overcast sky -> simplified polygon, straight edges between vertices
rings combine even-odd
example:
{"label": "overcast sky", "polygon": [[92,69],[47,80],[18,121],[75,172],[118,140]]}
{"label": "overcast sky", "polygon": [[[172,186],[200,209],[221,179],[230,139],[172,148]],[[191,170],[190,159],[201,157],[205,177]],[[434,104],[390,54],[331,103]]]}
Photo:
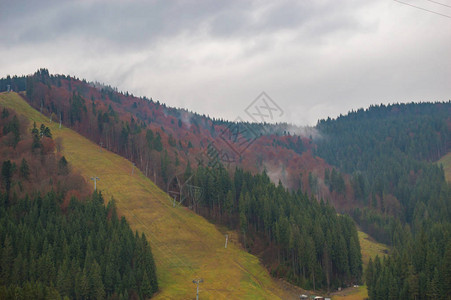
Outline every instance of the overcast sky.
{"label": "overcast sky", "polygon": [[65,74],[105,83],[136,95],[150,97],[176,107],[182,107],[215,117],[249,119],[244,110],[261,92],[265,91],[282,110],[273,120],[290,122],[300,125],[315,125],[319,118],[333,117],[371,104],[418,101],[446,101],[451,99],[451,0],[402,0],[414,7],[391,0],[369,0],[245,1],[241,0],[213,1],[52,1],[46,0],[34,1],[0,0],[0,76],[30,74],[42,67],[48,68],[51,73]]}

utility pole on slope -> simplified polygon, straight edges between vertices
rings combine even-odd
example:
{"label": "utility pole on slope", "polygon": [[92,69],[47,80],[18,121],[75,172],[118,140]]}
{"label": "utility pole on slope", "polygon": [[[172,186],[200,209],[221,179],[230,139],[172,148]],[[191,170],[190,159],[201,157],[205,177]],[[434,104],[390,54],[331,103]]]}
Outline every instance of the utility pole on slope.
{"label": "utility pole on slope", "polygon": [[227,248],[228,238],[228,234],[226,234],[225,237],[226,237],[225,244],[225,248]]}
{"label": "utility pole on slope", "polygon": [[201,278],[199,279],[197,279],[193,280],[193,283],[197,285],[196,300],[200,299],[199,298],[199,284],[203,282],[203,279]]}
{"label": "utility pole on slope", "polygon": [[96,191],[96,182],[100,180],[100,177],[99,179],[96,175],[95,177],[91,177],[91,180],[95,181],[94,182],[94,187]]}

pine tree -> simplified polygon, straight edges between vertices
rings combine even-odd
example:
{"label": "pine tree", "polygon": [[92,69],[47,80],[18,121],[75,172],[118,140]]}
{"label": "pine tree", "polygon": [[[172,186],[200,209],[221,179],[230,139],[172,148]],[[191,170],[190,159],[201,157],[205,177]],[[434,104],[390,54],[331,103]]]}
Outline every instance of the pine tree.
{"label": "pine tree", "polygon": [[192,175],[193,172],[190,164],[190,162],[188,159],[187,165],[185,169],[184,175],[184,179],[185,181],[189,179],[188,178]]}
{"label": "pine tree", "polygon": [[149,149],[153,149],[153,145],[154,135],[153,131],[149,129],[147,129],[146,133],[146,137],[147,145]]}
{"label": "pine tree", "polygon": [[30,171],[30,169],[28,163],[24,157],[21,162],[21,164],[19,168],[20,176],[24,179],[29,179]]}
{"label": "pine tree", "polygon": [[358,240],[357,240],[353,237],[350,238],[349,247],[349,262],[350,270],[351,274],[354,279],[354,280],[358,280],[361,276],[362,270],[362,262],[360,248]]}
{"label": "pine tree", "polygon": [[89,297],[90,287],[90,286],[86,272],[86,267],[83,271],[79,272],[76,281],[76,291],[77,298],[80,298],[85,299]]}
{"label": "pine tree", "polygon": [[104,299],[105,297],[105,291],[104,286],[102,281],[101,270],[99,264],[95,260],[90,271],[90,275],[89,278],[92,292],[91,295],[96,299]]}
{"label": "pine tree", "polygon": [[69,172],[69,167],[68,162],[65,157],[66,156],[62,156],[60,160],[58,162],[58,174],[63,175],[67,175]]}
{"label": "pine tree", "polygon": [[9,201],[9,197],[11,185],[11,181],[13,173],[13,166],[10,160],[6,160],[8,161],[4,161],[2,165],[2,171],[1,176],[2,174],[2,180],[4,184],[6,191],[6,200]]}
{"label": "pine tree", "polygon": [[44,137],[52,138],[52,136],[50,128],[46,126],[43,124],[41,124],[39,133],[41,137],[42,137],[46,136]]}
{"label": "pine tree", "polygon": [[12,266],[12,264],[14,260],[14,250],[13,248],[11,239],[9,235],[6,235],[1,253],[1,274],[0,281],[1,279],[1,284],[6,285],[10,284],[10,278]]}
{"label": "pine tree", "polygon": [[16,115],[14,115],[13,119],[10,121],[4,129],[4,133],[7,134],[5,133],[11,132],[13,135],[12,144],[11,144],[15,149],[17,145],[20,140],[20,126],[19,121]]}
{"label": "pine tree", "polygon": [[4,119],[8,118],[10,114],[8,110],[5,108],[3,108],[1,116],[2,119]]}
{"label": "pine tree", "polygon": [[61,267],[59,268],[56,281],[56,286],[59,292],[62,296],[70,296],[72,287],[69,272],[67,259],[66,261],[65,259]]}
{"label": "pine tree", "polygon": [[390,273],[388,277],[388,285],[389,283],[388,291],[388,300],[395,300],[399,299],[398,286],[398,284],[396,278]]}
{"label": "pine tree", "polygon": [[443,281],[442,285],[443,295],[448,295],[448,298],[451,294],[451,242],[449,242],[446,248],[446,249],[443,260],[442,267],[442,273],[441,277]]}
{"label": "pine tree", "polygon": [[33,127],[33,129],[31,131],[33,140],[32,145],[32,151],[34,152],[36,149],[41,147],[42,145],[40,139],[39,131],[36,126],[36,122],[34,122]]}
{"label": "pine tree", "polygon": [[159,152],[161,152],[163,150],[163,146],[161,140],[161,136],[159,132],[158,133],[157,131],[156,136],[153,140],[153,146],[152,148]]}
{"label": "pine tree", "polygon": [[376,275],[375,272],[372,258],[370,257],[369,261],[365,274],[365,281],[368,287],[368,294],[370,298],[374,298],[374,294],[373,294],[375,282],[374,281]]}
{"label": "pine tree", "polygon": [[12,269],[12,271],[11,282],[18,283],[23,282],[23,272],[26,270],[23,270],[23,262],[22,253],[19,253],[17,257],[14,259],[14,263]]}
{"label": "pine tree", "polygon": [[410,265],[408,269],[408,277],[407,279],[409,287],[409,292],[410,298],[414,300],[418,299],[419,295],[419,283],[418,274],[415,274],[414,270],[412,265]]}
{"label": "pine tree", "polygon": [[104,283],[105,289],[108,295],[112,294],[114,290],[115,278],[115,272],[114,274],[115,269],[113,264],[111,260],[107,260],[107,261],[104,278]]}
{"label": "pine tree", "polygon": [[141,286],[141,291],[144,298],[149,298],[153,293],[153,289],[146,271],[144,274]]}
{"label": "pine tree", "polygon": [[428,282],[427,293],[428,298],[431,299],[438,299],[440,296],[440,280],[439,273],[437,268],[435,268],[434,271],[432,279]]}

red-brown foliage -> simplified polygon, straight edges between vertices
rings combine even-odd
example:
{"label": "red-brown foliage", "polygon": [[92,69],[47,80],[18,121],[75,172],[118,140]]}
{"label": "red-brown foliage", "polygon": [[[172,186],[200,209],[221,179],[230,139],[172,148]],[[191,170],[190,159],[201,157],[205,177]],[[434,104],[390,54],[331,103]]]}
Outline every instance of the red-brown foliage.
{"label": "red-brown foliage", "polygon": [[[222,151],[233,152],[227,144],[218,137],[226,128],[223,124],[213,126],[212,120],[204,116],[197,115],[185,110],[172,108],[158,102],[136,97],[127,93],[120,93],[109,87],[94,85],[73,78],[62,77],[60,86],[53,84],[50,89],[49,84],[36,81],[34,94],[28,101],[37,109],[41,109],[42,99],[42,112],[49,116],[54,113],[58,118],[62,115],[64,124],[71,127],[96,143],[101,143],[104,147],[125,157],[131,161],[162,188],[166,190],[166,184],[162,177],[162,159],[165,153],[149,149],[146,139],[146,130],[152,130],[154,134],[160,134],[163,147],[166,151],[170,162],[167,170],[169,177],[183,172],[188,162],[195,168],[200,157],[205,154],[207,145],[212,142]],[[339,207],[352,206],[353,195],[348,176],[344,176],[346,184],[346,195],[339,195],[330,192],[323,182],[325,169],[333,169],[325,161],[311,154],[315,145],[310,138],[302,137],[301,140],[305,151],[300,154],[282,146],[297,142],[298,136],[289,136],[264,135],[256,139],[248,149],[241,153],[241,158],[227,166],[232,172],[237,165],[254,173],[265,170],[270,172],[274,181],[280,180],[286,187],[294,189],[301,187],[309,193],[313,193],[308,185],[308,174],[312,172],[319,180],[319,189],[316,196],[329,199]],[[83,98],[84,106],[80,112],[81,120],[70,124],[71,105],[74,95],[79,95]],[[169,135],[175,139],[176,146],[169,145]],[[124,130],[129,134],[124,138]],[[179,164],[175,165],[176,157]],[[191,144],[192,148],[187,147]]]}
{"label": "red-brown foliage", "polygon": [[[53,190],[58,193],[65,195],[65,199],[70,199],[70,195],[76,195],[80,200],[87,196],[91,191],[82,177],[77,173],[73,171],[66,175],[58,174],[57,162],[61,158],[61,154],[55,152],[55,143],[51,138],[45,137],[41,137],[41,148],[36,151],[32,152],[32,137],[28,120],[18,116],[21,134],[20,139],[15,148],[9,146],[9,134],[0,136],[0,164],[9,159],[15,165],[12,179],[11,194],[21,198],[26,194],[32,194],[36,192],[45,193]],[[9,109],[9,118],[0,119],[0,129],[15,116],[15,112]],[[28,176],[24,177],[21,168],[24,160],[28,168]],[[0,111],[4,109],[0,105]]]}

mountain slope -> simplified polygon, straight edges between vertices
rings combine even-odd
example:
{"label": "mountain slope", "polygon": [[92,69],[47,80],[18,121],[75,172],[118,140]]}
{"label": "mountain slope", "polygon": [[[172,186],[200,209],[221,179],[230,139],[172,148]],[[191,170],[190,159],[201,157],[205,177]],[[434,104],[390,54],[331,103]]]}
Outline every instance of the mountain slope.
{"label": "mountain slope", "polygon": [[55,139],[62,138],[62,153],[72,165],[86,178],[97,176],[101,179],[96,184],[107,200],[114,196],[119,213],[126,217],[132,228],[146,234],[150,241],[156,262],[160,290],[155,299],[179,298],[178,299],[195,298],[195,286],[191,280],[202,277],[205,281],[199,286],[202,298],[216,299],[237,298],[244,299],[248,298],[289,299],[290,296],[280,289],[256,257],[242,251],[236,245],[229,243],[228,248],[224,248],[224,237],[215,226],[209,223],[203,218],[182,207],[173,208],[169,197],[157,187],[127,160],[106,150],[101,151],[98,146],[71,130],[64,127],[59,129],[57,123],[50,123],[48,119],[32,108],[16,93],[2,93],[0,97],[2,104],[13,109],[30,119],[50,127]]}
{"label": "mountain slope", "polygon": [[[280,180],[288,188],[296,189],[301,186],[311,192],[308,182],[308,173],[320,176],[326,168],[331,168],[320,158],[312,156],[312,140],[316,135],[315,128],[301,128],[284,123],[279,124],[235,122],[214,119],[182,108],[175,108],[146,97],[138,98],[127,92],[119,92],[116,88],[68,76],[49,73],[48,69],[41,69],[32,75],[0,79],[0,91],[5,91],[8,83],[14,92],[24,91],[29,104],[47,116],[51,116],[96,143],[101,143],[108,149],[132,161],[162,189],[166,188],[167,180],[173,175],[183,172],[188,162],[195,168],[201,161],[205,164],[212,164],[214,159],[208,149],[211,144],[218,152],[218,159],[231,172],[238,166],[254,173],[259,173],[266,170],[275,184]],[[164,156],[167,150],[168,163],[164,170],[155,161]],[[321,196],[330,198],[328,189],[315,189],[315,193],[321,192]]]}

